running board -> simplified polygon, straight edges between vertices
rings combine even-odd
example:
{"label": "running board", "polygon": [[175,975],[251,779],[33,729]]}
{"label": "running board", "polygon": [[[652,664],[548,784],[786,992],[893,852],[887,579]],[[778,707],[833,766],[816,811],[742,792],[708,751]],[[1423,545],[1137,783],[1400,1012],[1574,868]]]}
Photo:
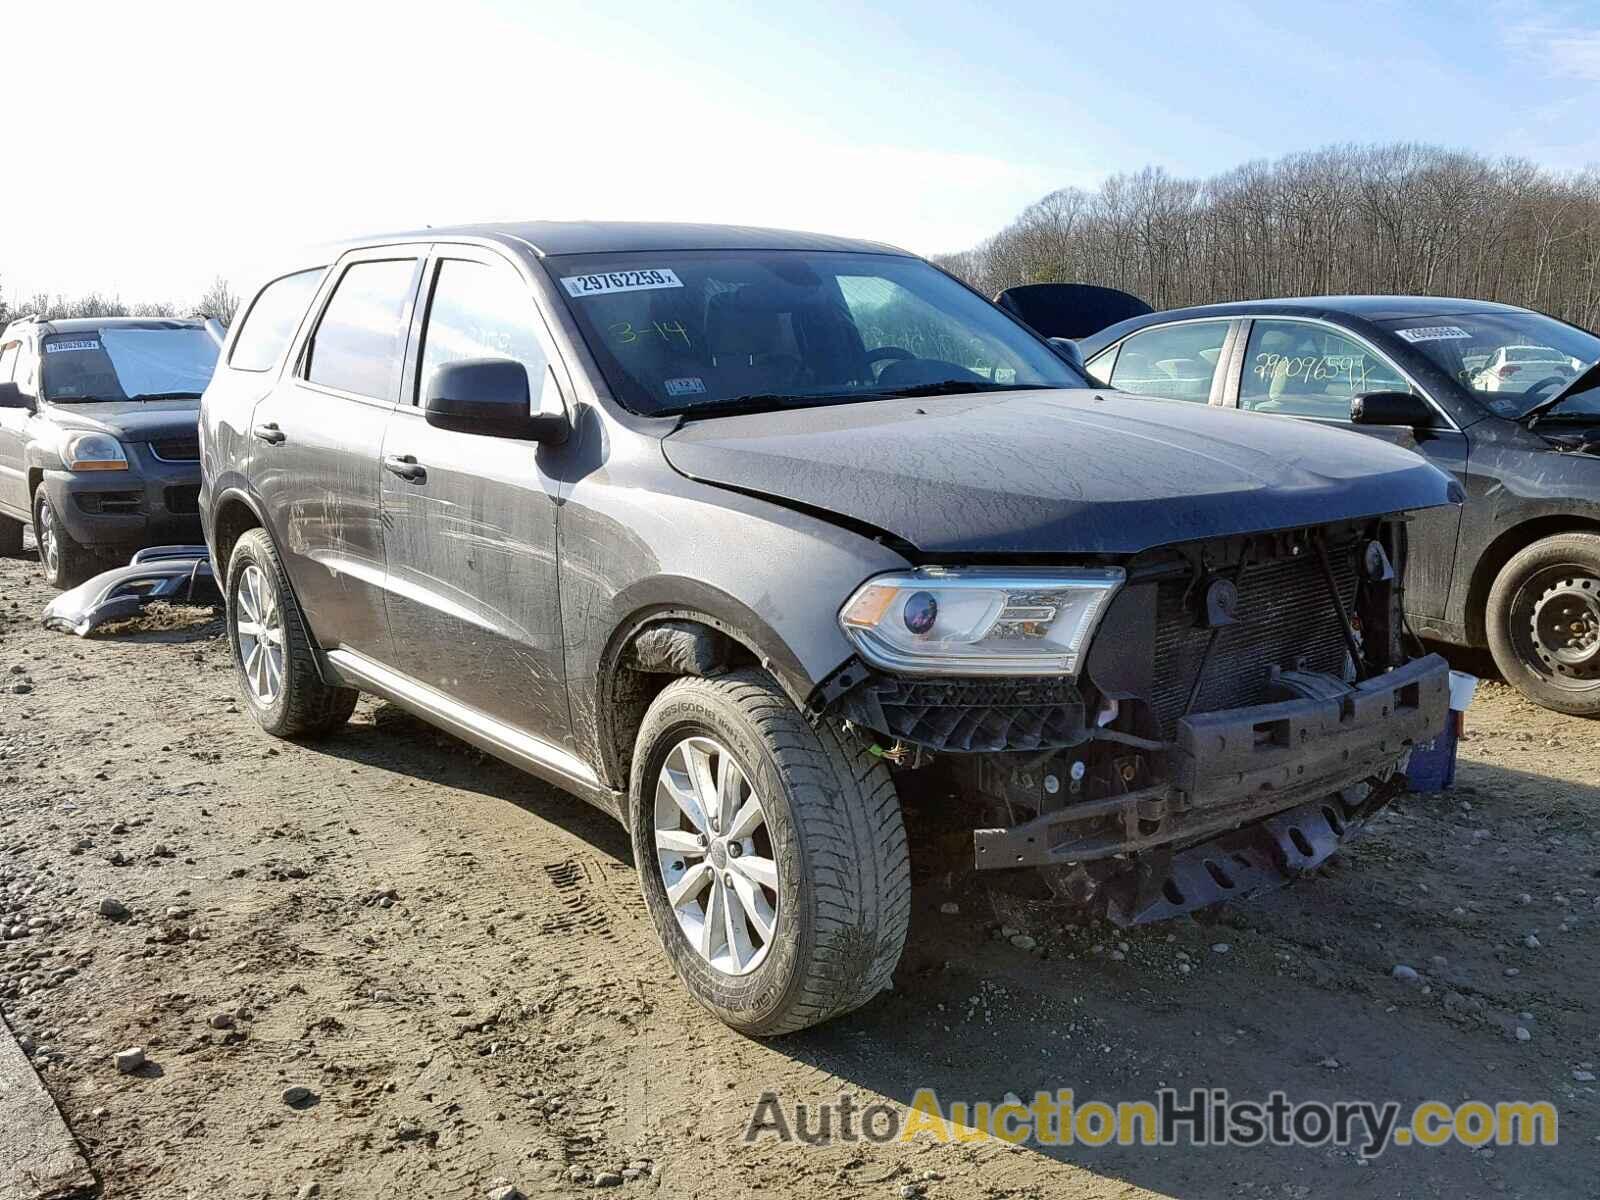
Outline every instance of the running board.
{"label": "running board", "polygon": [[623,795],[601,784],[593,768],[571,753],[488,715],[352,650],[341,648],[325,652],[325,659],[346,685],[376,694],[492,755],[574,793],[620,818],[623,814]]}

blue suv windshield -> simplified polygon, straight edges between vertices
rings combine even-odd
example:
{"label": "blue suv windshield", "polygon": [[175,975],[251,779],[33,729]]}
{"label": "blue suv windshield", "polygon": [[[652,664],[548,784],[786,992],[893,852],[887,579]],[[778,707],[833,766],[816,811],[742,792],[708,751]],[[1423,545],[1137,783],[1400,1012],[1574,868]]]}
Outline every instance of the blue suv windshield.
{"label": "blue suv windshield", "polygon": [[712,412],[748,401],[802,405],[913,394],[1087,386],[1086,381],[1035,335],[967,288],[918,258],[870,253],[740,250],[557,256],[545,261],[612,390],[626,408],[644,414]]}
{"label": "blue suv windshield", "polygon": [[56,334],[43,339],[41,383],[44,398],[55,403],[134,400],[144,398],[199,397],[209,382],[220,348],[205,329],[189,327],[167,328],[106,328],[85,332]]}

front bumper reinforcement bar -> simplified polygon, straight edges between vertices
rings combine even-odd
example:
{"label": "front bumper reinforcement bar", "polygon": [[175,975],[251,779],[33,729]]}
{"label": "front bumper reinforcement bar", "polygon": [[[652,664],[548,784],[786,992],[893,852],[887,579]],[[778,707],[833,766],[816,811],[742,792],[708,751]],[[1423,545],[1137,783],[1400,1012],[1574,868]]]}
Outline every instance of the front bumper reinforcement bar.
{"label": "front bumper reinforcement bar", "polygon": [[[1412,746],[1443,728],[1449,703],[1449,667],[1439,655],[1427,655],[1383,675],[1342,688],[1337,693],[1183,717],[1168,755],[1170,779],[1155,786],[1067,805],[1013,827],[975,830],[974,841],[977,869],[1070,866],[1130,854],[1165,853],[1300,810],[1370,779],[1385,776]],[[1300,835],[1315,845],[1312,835],[1301,828]]]}

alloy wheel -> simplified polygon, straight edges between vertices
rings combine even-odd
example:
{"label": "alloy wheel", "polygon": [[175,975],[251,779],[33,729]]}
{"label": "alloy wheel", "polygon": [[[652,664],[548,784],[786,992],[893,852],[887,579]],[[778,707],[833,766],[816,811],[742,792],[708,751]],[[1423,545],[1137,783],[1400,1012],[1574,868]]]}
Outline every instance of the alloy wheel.
{"label": "alloy wheel", "polygon": [[38,540],[41,559],[47,571],[53,577],[57,574],[59,567],[60,545],[52,507],[47,500],[39,505],[38,520]]}
{"label": "alloy wheel", "polygon": [[732,976],[748,974],[762,964],[773,942],[782,908],[778,873],[765,809],[748,776],[730,752],[709,737],[693,736],[680,741],[667,756],[657,778],[653,823],[657,863],[669,904],[688,943],[711,968]]}
{"label": "alloy wheel", "polygon": [[274,586],[261,569],[253,563],[244,568],[235,598],[237,613],[235,624],[240,664],[248,687],[258,704],[268,708],[276,701],[283,684],[285,655],[281,607]]}

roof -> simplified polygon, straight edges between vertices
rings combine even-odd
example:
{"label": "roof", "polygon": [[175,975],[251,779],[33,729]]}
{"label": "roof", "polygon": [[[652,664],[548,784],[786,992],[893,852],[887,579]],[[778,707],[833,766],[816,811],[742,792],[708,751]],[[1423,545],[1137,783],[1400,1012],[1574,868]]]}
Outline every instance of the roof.
{"label": "roof", "polygon": [[1161,317],[1291,312],[1340,313],[1373,321],[1395,320],[1434,316],[1523,312],[1529,311],[1515,306],[1480,300],[1447,297],[1366,295],[1298,297],[1238,301],[1163,311]]}
{"label": "roof", "polygon": [[797,250],[881,253],[907,255],[907,251],[881,243],[829,235],[746,226],[658,222],[530,221],[526,222],[455,225],[347,240],[341,244],[346,247],[393,241],[420,241],[470,238],[530,246],[540,255],[701,250]]}
{"label": "roof", "polygon": [[204,328],[204,319],[119,317],[100,317],[96,318],[70,318],[58,319],[18,318],[12,325],[30,324],[49,327],[48,332],[59,334],[91,332],[108,328],[155,329]]}

